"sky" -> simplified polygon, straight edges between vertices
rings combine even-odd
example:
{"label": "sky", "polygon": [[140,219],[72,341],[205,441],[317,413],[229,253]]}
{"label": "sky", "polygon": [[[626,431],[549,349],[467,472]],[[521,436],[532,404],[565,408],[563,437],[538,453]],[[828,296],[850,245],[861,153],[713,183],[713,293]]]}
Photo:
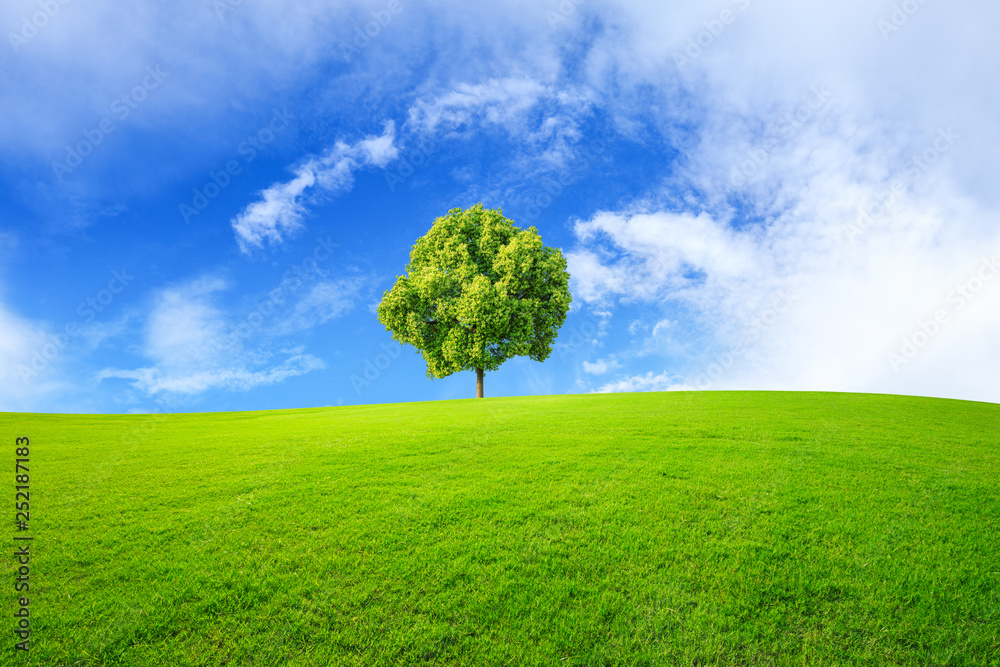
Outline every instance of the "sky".
{"label": "sky", "polygon": [[991,32],[1000,21],[1000,4],[986,0],[845,0],[835,3],[752,0],[685,2],[622,0],[382,1],[187,0],[123,3],[104,0],[7,0],[0,10],[0,377],[0,411],[93,413],[254,410],[466,398],[476,395],[474,370],[431,381],[418,351],[396,344],[374,315],[382,295],[404,271],[411,247],[439,215],[480,203],[537,232],[567,257],[573,305],[548,360],[512,359],[484,379],[486,396],[677,390],[794,390],[892,393],[1000,402],[1000,46]]}

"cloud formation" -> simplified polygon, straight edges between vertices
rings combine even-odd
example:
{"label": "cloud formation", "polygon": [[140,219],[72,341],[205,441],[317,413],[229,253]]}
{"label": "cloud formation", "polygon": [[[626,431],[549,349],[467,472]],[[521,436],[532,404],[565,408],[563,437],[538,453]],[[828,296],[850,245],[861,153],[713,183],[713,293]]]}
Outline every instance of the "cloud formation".
{"label": "cloud formation", "polygon": [[599,359],[593,363],[585,361],[582,363],[584,372],[594,375],[604,375],[612,370],[620,368],[621,366],[613,356],[604,359]]}
{"label": "cloud formation", "polygon": [[603,385],[594,391],[598,393],[632,392],[649,391],[685,391],[694,390],[695,387],[685,384],[676,376],[671,375],[665,371],[656,375],[651,371],[643,375],[628,376]]}
{"label": "cloud formation", "polygon": [[450,132],[460,128],[471,129],[473,122],[477,128],[488,125],[502,126],[511,131],[521,130],[525,113],[535,107],[541,99],[552,95],[553,91],[547,86],[530,78],[506,77],[501,79],[491,79],[481,83],[460,83],[452,90],[444,92],[430,99],[420,99],[409,109],[409,124],[425,132]]}
{"label": "cloud formation", "polygon": [[[537,224],[565,237],[577,304],[615,315],[601,318],[600,353],[573,362],[589,389],[632,390],[680,387],[818,389],[923,393],[998,401],[1000,284],[991,268],[1000,249],[1000,191],[994,185],[1000,169],[1000,74],[991,65],[1000,5],[982,0],[909,3],[918,11],[900,15],[902,3],[861,0],[811,4],[784,0],[724,0],[715,6],[624,0],[595,3],[464,3],[436,0],[407,8],[347,66],[337,46],[370,18],[370,8],[334,1],[232,3],[223,15],[204,2],[123,6],[104,1],[66,5],[44,30],[12,52],[0,136],[24,202],[52,202],[48,165],[95,128],[114,102],[141,82],[145,68],[161,65],[171,76],[74,175],[93,179],[65,196],[82,198],[121,181],[107,174],[133,173],[143,188],[206,169],[257,121],[254,113],[233,114],[245,100],[259,100],[262,108],[287,99],[303,122],[338,118],[358,136],[375,111],[400,123],[400,143],[391,122],[380,136],[335,142],[330,150],[293,163],[290,177],[244,199],[251,202],[230,223],[245,253],[295,235],[318,198],[348,191],[359,169],[389,165],[414,134],[452,141],[425,168],[428,198],[446,191],[449,174],[434,169],[455,153],[473,158],[456,168],[475,195],[508,206],[550,174],[567,175],[570,158],[595,141],[595,125],[614,132],[603,182],[578,200],[547,209]],[[258,386],[303,371],[311,362],[292,352],[272,355],[246,344],[238,354],[200,354],[232,326],[217,298],[224,289],[199,293],[192,287],[157,292],[157,310],[183,327],[161,335],[144,329],[141,348],[151,360],[145,369],[116,371],[149,391]],[[324,277],[288,309],[287,327],[313,327],[349,309],[355,285]],[[0,309],[5,357],[31,350],[46,328]],[[186,166],[173,155],[163,171],[132,169],[147,141],[192,146]],[[18,0],[0,7],[0,19],[13,30],[38,7],[34,0]],[[489,169],[475,170],[478,147],[489,145]],[[640,308],[642,324],[622,331]],[[311,147],[331,145],[325,129]]]}
{"label": "cloud formation", "polygon": [[150,366],[129,370],[106,368],[98,373],[97,380],[116,378],[129,380],[136,389],[150,396],[169,395],[195,395],[214,389],[241,391],[282,382],[286,379],[324,368],[322,360],[295,349],[276,364],[273,360],[274,353],[248,348],[222,310],[214,304],[215,295],[227,289],[227,284],[219,278],[204,278],[160,291],[148,316],[144,331],[144,355],[154,362]]}
{"label": "cloud formation", "polygon": [[11,312],[0,302],[0,401],[7,410],[14,409],[18,406],[30,404],[29,400],[37,395],[51,389],[51,382],[46,371],[52,360],[56,359],[60,350],[47,336],[43,327]]}
{"label": "cloud formation", "polygon": [[[892,194],[892,178],[858,182],[856,174],[872,158],[859,151],[829,151],[829,161],[810,165],[803,190],[787,202],[757,198],[765,213],[764,224],[738,226],[736,212],[693,215],[668,213],[599,213],[573,227],[578,243],[568,254],[575,295],[596,309],[621,301],[667,311],[680,305],[692,315],[678,326],[659,327],[624,353],[635,358],[655,348],[693,349],[679,369],[628,375],[600,387],[601,391],[663,390],[677,388],[835,390],[943,395],[961,398],[1000,399],[989,380],[1000,371],[995,345],[983,332],[1000,330],[1000,235],[995,231],[982,243],[988,213],[964,200],[945,184],[922,192],[918,185]],[[771,167],[770,177],[801,178],[804,164]],[[816,141],[810,160],[825,152],[824,141]]]}
{"label": "cloud formation", "polygon": [[339,140],[324,156],[310,159],[294,169],[295,177],[289,181],[272,185],[261,192],[261,199],[249,205],[231,221],[241,250],[245,253],[268,242],[278,244],[289,234],[302,228],[301,220],[307,209],[307,192],[315,187],[329,194],[340,194],[353,187],[353,173],[359,169],[369,166],[383,167],[398,156],[398,150],[394,144],[395,128],[393,121],[387,121],[382,135],[367,137],[351,145]]}

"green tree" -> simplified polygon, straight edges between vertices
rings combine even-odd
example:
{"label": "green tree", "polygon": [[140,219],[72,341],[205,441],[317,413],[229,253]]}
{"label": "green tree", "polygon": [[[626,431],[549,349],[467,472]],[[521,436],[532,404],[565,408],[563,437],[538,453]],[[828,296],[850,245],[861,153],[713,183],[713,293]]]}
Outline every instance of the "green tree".
{"label": "green tree", "polygon": [[478,398],[483,396],[484,371],[493,371],[513,356],[526,356],[541,362],[549,356],[559,327],[564,323],[571,299],[566,261],[559,249],[544,246],[534,226],[522,231],[498,209],[489,211],[479,204],[466,210],[456,208],[435,220],[430,230],[413,245],[405,276],[399,276],[391,290],[385,292],[377,311],[378,319],[398,342],[412,345],[423,354],[429,378],[444,378],[457,371],[476,370]]}

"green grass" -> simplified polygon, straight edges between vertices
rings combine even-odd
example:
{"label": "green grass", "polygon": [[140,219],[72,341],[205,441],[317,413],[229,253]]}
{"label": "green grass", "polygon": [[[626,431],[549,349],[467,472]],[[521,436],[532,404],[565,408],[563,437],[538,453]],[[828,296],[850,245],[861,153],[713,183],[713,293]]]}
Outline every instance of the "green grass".
{"label": "green grass", "polygon": [[14,561],[4,557],[0,663],[43,665],[839,665],[1000,665],[1000,405],[883,395],[745,392],[705,392],[509,398],[267,412],[141,416],[0,414],[11,502],[15,435],[31,436],[32,648],[27,657],[13,652]]}

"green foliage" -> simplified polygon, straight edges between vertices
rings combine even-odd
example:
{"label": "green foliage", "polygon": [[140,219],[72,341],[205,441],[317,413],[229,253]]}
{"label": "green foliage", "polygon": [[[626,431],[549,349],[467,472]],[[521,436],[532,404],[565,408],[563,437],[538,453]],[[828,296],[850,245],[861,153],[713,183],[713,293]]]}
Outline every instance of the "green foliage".
{"label": "green foliage", "polygon": [[430,230],[412,248],[406,276],[400,276],[390,291],[386,292],[377,312],[379,320],[397,341],[415,346],[426,360],[428,377],[442,378],[461,370],[481,369],[491,372],[513,356],[526,356],[541,362],[549,356],[559,327],[564,323],[571,299],[566,261],[558,248],[545,247],[534,226],[522,231],[498,210],[486,210],[479,204],[466,210],[456,208],[436,220]]}

